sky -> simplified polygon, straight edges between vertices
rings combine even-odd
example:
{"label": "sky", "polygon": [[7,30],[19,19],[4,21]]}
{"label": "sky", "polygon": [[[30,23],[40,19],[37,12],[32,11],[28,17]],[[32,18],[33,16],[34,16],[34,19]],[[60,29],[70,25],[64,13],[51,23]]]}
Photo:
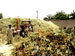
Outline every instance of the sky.
{"label": "sky", "polygon": [[74,9],[75,11],[75,0],[0,0],[0,13],[3,13],[4,18],[13,17],[17,17],[18,16],[24,18],[36,18],[37,14],[36,11],[38,11],[38,17],[39,19],[43,19],[45,17],[49,14],[50,14],[54,15],[56,12],[61,11],[61,10],[66,12],[67,13],[71,13]]}

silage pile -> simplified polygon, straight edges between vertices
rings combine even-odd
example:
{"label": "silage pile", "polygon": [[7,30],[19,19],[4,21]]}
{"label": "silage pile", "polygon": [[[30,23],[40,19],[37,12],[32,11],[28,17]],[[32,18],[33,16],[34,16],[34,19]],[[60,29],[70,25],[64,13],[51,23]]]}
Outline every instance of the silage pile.
{"label": "silage pile", "polygon": [[[52,22],[51,21],[49,22],[43,20],[37,19],[30,19],[32,22],[31,22],[34,28],[34,31],[38,31],[38,29],[43,30],[49,29],[58,31],[59,27]],[[12,22],[13,27],[16,27],[16,18],[11,18],[13,19],[10,19],[11,24]],[[29,20],[29,19],[23,18],[19,18],[18,21],[19,22],[18,25],[22,24],[21,23],[21,21],[25,20]]]}
{"label": "silage pile", "polygon": [[[40,29],[41,30],[48,30],[46,29],[54,30],[58,30],[59,27],[54,24],[51,22],[47,22],[42,20],[36,19],[30,19],[32,21],[32,24],[34,28],[34,32],[36,32]],[[0,19],[0,38],[4,40],[5,42],[6,38],[6,31],[8,27],[8,26],[10,23],[15,30],[16,28],[16,19],[18,18],[10,18],[6,19]],[[22,24],[21,23],[21,21],[26,20],[30,20],[25,18],[19,18],[18,21],[18,25]]]}
{"label": "silage pile", "polygon": [[14,55],[19,56],[70,56],[68,55],[72,56],[71,55],[74,56],[75,56],[75,50],[74,52],[73,48],[75,44],[75,40],[74,35],[69,34],[61,31],[59,32],[54,32],[50,30],[42,31],[40,30],[36,33],[30,33],[28,37],[16,39],[20,41],[16,42],[14,52],[13,50],[13,55],[16,56]]}
{"label": "silage pile", "polygon": [[[0,19],[0,46],[4,44],[6,44],[7,36],[6,35],[6,31],[8,27],[8,26],[10,23],[15,30],[16,28],[16,18],[10,18],[12,19],[8,18],[10,19]],[[37,32],[39,30],[49,30],[47,29],[51,30],[54,30],[60,28],[51,22],[47,22],[42,20],[36,19],[31,19],[32,23],[32,24],[34,27],[34,32]],[[20,42],[20,39],[21,37],[18,38],[16,35],[13,41],[13,45],[14,47],[15,44],[14,43],[19,42]],[[27,19],[23,18],[25,19],[19,18],[19,24],[17,25],[20,25],[22,20],[29,20]],[[1,52],[0,55],[2,55]],[[13,52],[12,56],[14,54]],[[29,38],[28,36],[27,38]],[[22,40],[24,40],[23,38]]]}
{"label": "silage pile", "polygon": [[[23,38],[19,36],[16,36],[12,39],[14,39],[13,42],[14,49],[13,50],[12,56],[75,56],[74,45],[75,47],[75,37],[74,32],[71,32],[71,34],[69,30],[66,34],[66,32],[61,30],[57,32],[57,31],[59,27],[52,23],[53,22],[48,22],[44,21],[37,19],[39,20],[34,19],[30,19],[32,20],[32,24],[34,25],[34,31],[36,31],[32,33],[28,33],[28,36],[24,38]],[[13,27],[16,28],[16,18],[12,19],[4,19],[0,20],[0,27],[1,25],[0,30],[1,30],[0,35],[0,39],[5,40],[5,35],[6,29],[9,24],[12,24]],[[21,22],[23,20],[29,20],[27,19],[19,19],[19,26]]]}

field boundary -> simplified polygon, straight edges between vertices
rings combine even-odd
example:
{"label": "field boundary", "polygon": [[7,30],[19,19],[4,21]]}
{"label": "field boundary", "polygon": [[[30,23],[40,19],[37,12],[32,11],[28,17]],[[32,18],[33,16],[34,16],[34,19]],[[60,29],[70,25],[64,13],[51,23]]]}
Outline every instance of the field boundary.
{"label": "field boundary", "polygon": [[73,27],[75,24],[75,20],[49,20],[60,27]]}

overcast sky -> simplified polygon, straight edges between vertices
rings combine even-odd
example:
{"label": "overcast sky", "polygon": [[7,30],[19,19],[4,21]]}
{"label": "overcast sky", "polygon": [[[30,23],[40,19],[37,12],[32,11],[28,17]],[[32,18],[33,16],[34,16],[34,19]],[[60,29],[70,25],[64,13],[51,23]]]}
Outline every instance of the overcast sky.
{"label": "overcast sky", "polygon": [[16,16],[27,18],[36,18],[36,14],[37,16],[36,12],[38,9],[39,13],[38,12],[39,15],[40,20],[41,19],[47,15],[50,14],[54,15],[52,14],[54,14],[58,11],[61,11],[62,10],[66,12],[67,13],[71,13],[74,9],[75,11],[75,0],[0,0],[0,12],[3,13],[3,14],[5,18],[10,17],[18,17]]}

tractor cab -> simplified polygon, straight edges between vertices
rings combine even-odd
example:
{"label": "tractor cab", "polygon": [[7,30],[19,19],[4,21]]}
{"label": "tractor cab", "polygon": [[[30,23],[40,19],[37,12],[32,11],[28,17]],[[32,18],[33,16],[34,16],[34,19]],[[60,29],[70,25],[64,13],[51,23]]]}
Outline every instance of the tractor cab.
{"label": "tractor cab", "polygon": [[28,30],[28,32],[33,32],[33,25],[31,24],[31,20],[25,20],[20,23],[23,23],[24,31]]}
{"label": "tractor cab", "polygon": [[[20,29],[19,27],[18,29],[18,22],[16,26],[17,26],[17,30],[15,30],[13,34],[14,36],[18,34],[19,36],[20,34],[18,33],[20,33],[25,36],[27,36],[29,32],[33,32],[33,25],[31,24],[31,20],[25,20],[21,21]],[[22,32],[23,32],[23,33],[22,34]]]}

